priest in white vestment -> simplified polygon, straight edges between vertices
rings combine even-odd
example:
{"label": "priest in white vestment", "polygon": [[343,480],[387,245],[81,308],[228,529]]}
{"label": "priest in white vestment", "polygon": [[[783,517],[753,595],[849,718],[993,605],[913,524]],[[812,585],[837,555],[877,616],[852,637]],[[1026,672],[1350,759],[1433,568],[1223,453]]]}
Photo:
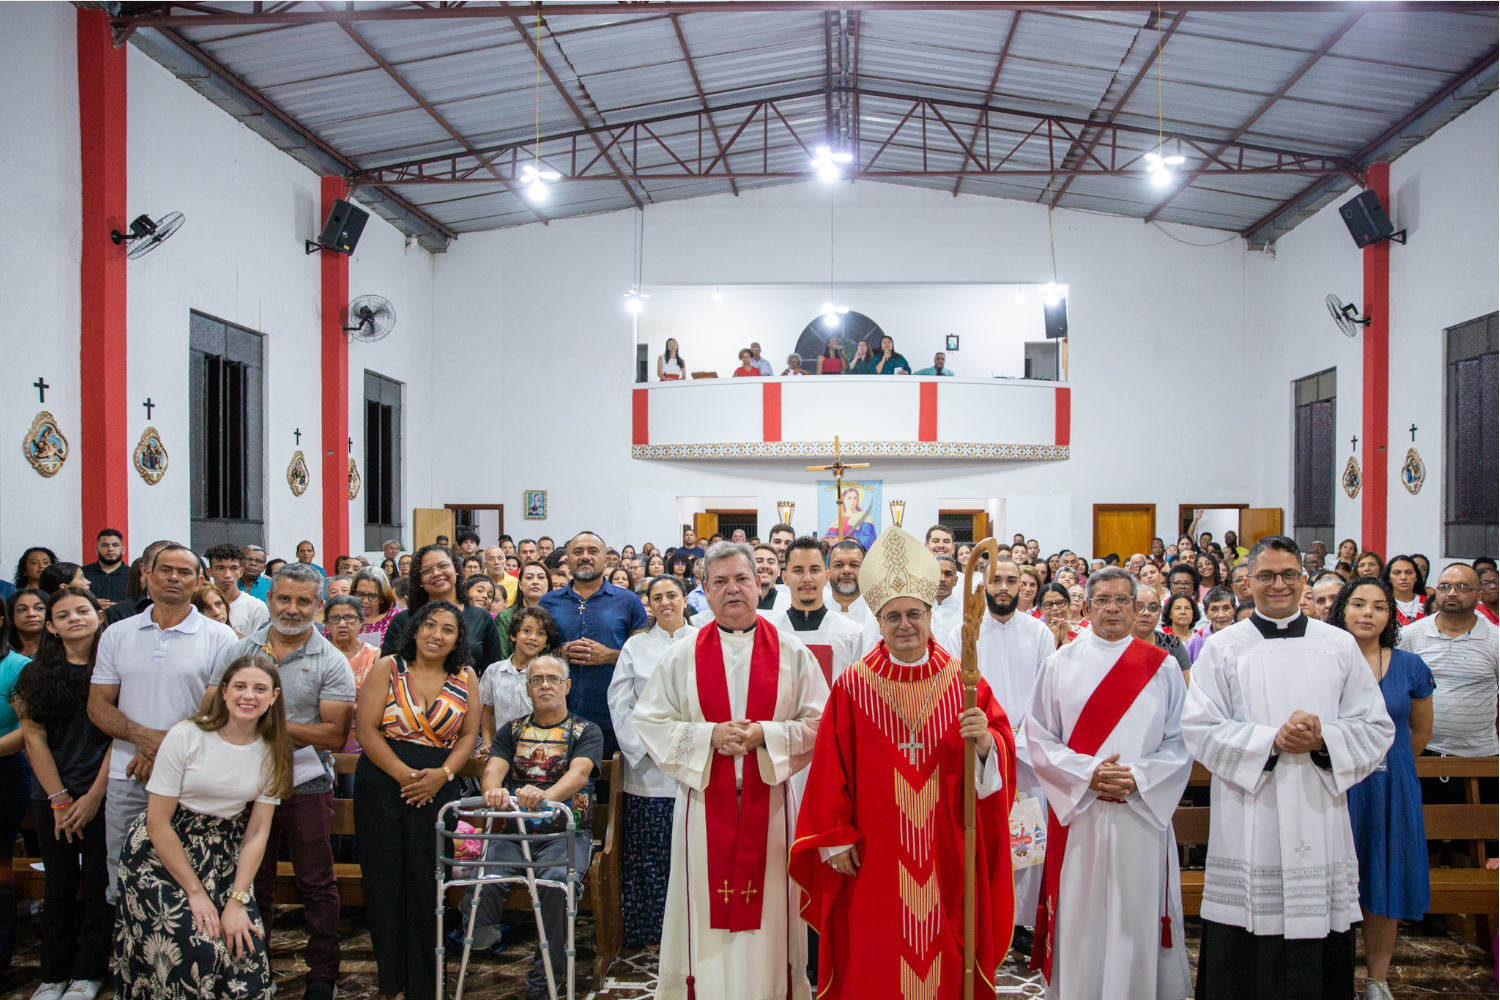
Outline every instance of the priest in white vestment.
{"label": "priest in white vestment", "polygon": [[936,602],[931,611],[931,634],[936,637],[943,637],[961,628],[963,615],[962,596],[954,594],[961,571],[956,560],[950,555],[937,554],[936,558],[939,566],[939,583]]}
{"label": "priest in white vestment", "polygon": [[806,933],[791,904],[793,890],[786,871],[793,821],[786,797],[787,781],[809,762],[829,689],[816,659],[794,635],[779,632],[755,612],[759,590],[751,549],[744,544],[718,543],[705,556],[706,595],[715,618],[700,634],[668,648],[632,714],[636,732],[663,773],[677,782],[668,901],[660,954],[657,998],[716,1000],[804,1000],[811,995],[806,975]]}
{"label": "priest in white vestment", "polygon": [[1360,920],[1357,862],[1345,792],[1381,765],[1395,732],[1377,683],[1351,635],[1299,612],[1304,585],[1299,548],[1286,536],[1267,536],[1256,543],[1249,555],[1249,587],[1257,610],[1251,617],[1211,635],[1195,663],[1182,720],[1183,736],[1194,757],[1212,773],[1210,834],[1201,914],[1204,926],[1196,994],[1198,1000],[1236,1000],[1274,994],[1292,1000],[1346,999],[1354,993],[1354,922]]}
{"label": "priest in white vestment", "polygon": [[[1178,1000],[1190,994],[1189,965],[1184,940],[1176,846],[1171,820],[1191,773],[1192,760],[1181,736],[1180,718],[1186,690],[1180,671],[1164,651],[1131,637],[1137,586],[1126,570],[1111,566],[1090,576],[1088,587],[1090,631],[1052,653],[1042,666],[1019,737],[1058,824],[1067,828],[1065,844],[1048,841],[1049,865],[1059,864],[1053,914],[1051,967],[1046,996],[1051,1000]],[[1092,726],[1094,746],[1082,731]]]}
{"label": "priest in white vestment", "polygon": [[[1017,610],[1021,576],[1017,565],[1007,556],[1002,556],[997,562],[986,589],[987,612],[981,621],[976,647],[980,672],[1017,730],[1031,703],[1034,683],[1044,661],[1056,650],[1056,642],[1050,630],[1039,620]],[[1014,871],[1015,917],[1022,928],[1033,925],[1044,871],[1039,864]],[[1041,816],[1047,815],[1044,793],[1031,769],[1023,741],[1017,739],[1016,803],[1029,797],[1037,799]],[[950,651],[961,649],[961,615],[959,625],[945,635],[938,633],[940,642]],[[1024,953],[1030,952],[1030,934],[1018,930],[1014,946]]]}

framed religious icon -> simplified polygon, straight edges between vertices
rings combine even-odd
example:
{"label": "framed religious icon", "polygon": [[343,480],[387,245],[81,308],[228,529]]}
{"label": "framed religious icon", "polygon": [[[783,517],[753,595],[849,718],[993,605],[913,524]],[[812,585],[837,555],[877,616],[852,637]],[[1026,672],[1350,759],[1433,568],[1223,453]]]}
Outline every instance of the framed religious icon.
{"label": "framed religious icon", "polygon": [[27,461],[38,474],[45,478],[53,477],[61,468],[69,454],[69,445],[59,427],[55,417],[47,410],[39,411],[32,423],[23,442],[23,453]]}
{"label": "framed religious icon", "polygon": [[[835,481],[818,481],[818,522],[822,536],[836,541],[839,537],[856,539],[867,551],[879,534],[882,496],[882,483],[878,481],[862,481],[846,478],[841,481],[843,505],[841,515]],[[839,528],[842,515],[842,532]]]}
{"label": "framed religious icon", "polygon": [[545,520],[547,516],[547,490],[525,490],[523,494],[523,519],[538,520]]}
{"label": "framed religious icon", "polygon": [[143,432],[133,454],[133,463],[138,473],[147,484],[154,485],[161,481],[167,470],[169,460],[167,452],[156,428],[148,426]]}
{"label": "framed religious icon", "polygon": [[300,496],[304,494],[310,484],[310,472],[303,453],[300,449],[295,451],[291,462],[288,467],[286,476],[289,487],[294,496]]}

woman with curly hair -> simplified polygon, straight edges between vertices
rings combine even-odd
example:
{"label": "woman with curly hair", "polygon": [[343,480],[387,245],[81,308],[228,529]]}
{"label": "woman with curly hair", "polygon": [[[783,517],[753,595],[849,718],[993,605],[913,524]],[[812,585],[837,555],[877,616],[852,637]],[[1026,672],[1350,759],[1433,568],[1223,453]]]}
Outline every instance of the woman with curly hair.
{"label": "woman with curly hair", "polygon": [[[428,600],[414,611],[394,653],[379,660],[369,673],[356,701],[356,736],[363,750],[355,775],[354,812],[357,854],[365,889],[365,913],[377,962],[379,995],[386,998],[405,993],[406,1000],[431,1000],[436,977],[432,879],[436,864],[434,828],[439,808],[459,795],[455,777],[472,755],[479,724],[478,679],[470,666],[472,654],[463,612],[448,600]],[[413,567],[433,568],[432,555],[447,549],[425,547]],[[446,572],[454,571],[448,558]]]}
{"label": "woman with curly hair", "polygon": [[16,591],[7,601],[5,610],[7,641],[9,650],[28,658],[35,655],[44,631],[45,613],[48,594],[38,588],[28,587]]}
{"label": "woman with curly hair", "polygon": [[465,664],[473,664],[480,673],[490,663],[502,659],[506,654],[498,629],[488,611],[476,606],[464,606],[460,595],[457,565],[452,553],[447,547],[433,544],[418,549],[410,565],[406,610],[397,614],[388,627],[380,648],[383,658],[396,653],[416,612],[429,602],[441,600],[462,608],[468,654]]}
{"label": "woman with curly hair", "polygon": [[126,832],[119,866],[120,920],[115,945],[115,996],[121,1000],[174,1000],[267,997],[274,990],[266,938],[252,886],[264,852],[275,807],[292,789],[292,762],[278,671],[268,656],[252,652],[229,664],[206,710],[171,727],[160,744],[148,785],[149,805]]}
{"label": "woman with curly hair", "polygon": [[107,976],[114,913],[106,898],[107,883],[105,817],[102,806],[108,783],[110,739],[87,718],[86,705],[103,617],[98,601],[87,591],[62,588],[48,600],[45,631],[36,658],[20,672],[13,694],[26,751],[35,776],[30,806],[45,872],[45,892],[40,927],[41,983],[32,1000],[84,1000],[98,994]]}
{"label": "woman with curly hair", "polygon": [[24,550],[18,561],[13,580],[16,589],[39,588],[42,574],[47,568],[58,561],[56,554],[49,548],[42,546],[33,546]]}

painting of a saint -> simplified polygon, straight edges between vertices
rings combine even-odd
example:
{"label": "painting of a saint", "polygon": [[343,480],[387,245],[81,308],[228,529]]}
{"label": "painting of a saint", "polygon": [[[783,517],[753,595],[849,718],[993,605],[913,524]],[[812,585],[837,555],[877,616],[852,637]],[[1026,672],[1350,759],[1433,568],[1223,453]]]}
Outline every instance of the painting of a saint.
{"label": "painting of a saint", "polygon": [[[881,498],[881,483],[877,481],[857,481],[845,479],[842,486],[844,504],[842,537],[856,539],[867,551],[878,535]],[[835,483],[831,481],[819,481],[819,524],[824,526],[823,537],[836,541],[840,536],[839,513],[835,495]]]}

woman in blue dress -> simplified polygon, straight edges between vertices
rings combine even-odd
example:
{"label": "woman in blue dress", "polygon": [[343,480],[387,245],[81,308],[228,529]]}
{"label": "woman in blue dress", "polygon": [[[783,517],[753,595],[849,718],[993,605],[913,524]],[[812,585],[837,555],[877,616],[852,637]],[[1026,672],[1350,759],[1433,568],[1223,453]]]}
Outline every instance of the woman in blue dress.
{"label": "woman in blue dress", "polygon": [[1429,884],[1420,788],[1413,760],[1422,752],[1431,733],[1433,718],[1431,696],[1436,684],[1429,669],[1418,655],[1394,648],[1398,630],[1395,598],[1388,584],[1372,577],[1359,577],[1344,585],[1330,612],[1329,622],[1352,633],[1378,681],[1397,734],[1380,768],[1349,791],[1348,801],[1360,871],[1360,896],[1367,969],[1365,1000],[1392,1000],[1386,981],[1400,919],[1421,920],[1429,903]]}

